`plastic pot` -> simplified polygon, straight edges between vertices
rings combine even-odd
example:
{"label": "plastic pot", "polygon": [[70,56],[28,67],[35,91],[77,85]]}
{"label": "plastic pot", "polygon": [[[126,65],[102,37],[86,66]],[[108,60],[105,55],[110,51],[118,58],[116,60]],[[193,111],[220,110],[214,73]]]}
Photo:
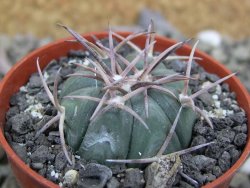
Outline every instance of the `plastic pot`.
{"label": "plastic pot", "polygon": [[[48,188],[55,187],[60,187],[41,176],[26,165],[16,154],[9,145],[4,136],[5,117],[9,106],[9,101],[11,96],[18,91],[20,87],[26,84],[31,74],[37,71],[36,68],[36,60],[39,56],[41,68],[44,68],[51,60],[56,59],[62,56],[66,56],[70,49],[82,49],[83,47],[77,43],[73,43],[67,42],[63,39],[45,46],[36,50],[19,61],[7,74],[2,81],[0,85],[0,141],[3,147],[6,152],[14,173],[21,186],[26,188],[30,187],[37,188],[44,187]],[[242,154],[236,163],[232,167],[216,180],[203,187],[218,187],[216,188],[228,187],[230,181],[234,174],[244,162],[250,152],[250,109],[250,99],[247,91],[238,78],[234,77],[228,80],[227,82],[230,86],[230,90],[235,92],[237,96],[237,100],[239,104],[246,112],[248,119],[248,134],[247,143]],[[197,50],[195,55],[202,58],[203,60],[197,62],[208,72],[216,74],[220,77],[223,77],[231,73],[229,70],[209,56]],[[156,41],[155,50],[162,51],[166,48],[176,43],[175,41],[165,38],[157,36]],[[95,35],[99,39],[103,38],[107,36],[107,32],[103,32],[99,33],[92,33],[84,35],[84,37],[91,41],[93,40],[91,35]],[[176,52],[181,55],[189,55],[192,47],[184,46]],[[140,37],[132,41],[139,46],[143,47],[145,43],[145,37]],[[126,36],[131,33],[123,32],[120,35]]]}

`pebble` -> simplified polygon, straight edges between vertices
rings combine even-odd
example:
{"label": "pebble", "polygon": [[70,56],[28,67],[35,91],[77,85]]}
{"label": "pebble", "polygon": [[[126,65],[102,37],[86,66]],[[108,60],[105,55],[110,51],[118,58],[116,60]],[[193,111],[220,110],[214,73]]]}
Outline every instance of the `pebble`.
{"label": "pebble", "polygon": [[85,164],[84,168],[80,169],[79,174],[81,178],[81,181],[77,183],[83,184],[86,187],[96,186],[100,187],[104,187],[106,183],[106,182],[110,180],[112,176],[112,172],[111,169],[103,165],[98,164],[94,163],[90,163],[86,165]]}
{"label": "pebble", "polygon": [[42,84],[40,76],[36,73],[35,73],[33,74],[32,74],[29,80],[28,88],[32,89],[37,88],[41,88],[42,86]]}
{"label": "pebble", "polygon": [[127,169],[125,172],[125,177],[123,185],[123,187],[127,188],[131,187],[140,188],[144,187],[145,183],[145,182],[142,171],[140,169],[136,168],[130,168],[132,169]]}
{"label": "pebble", "polygon": [[215,180],[216,178],[216,176],[211,173],[207,173],[209,174],[205,174],[203,175],[207,177],[206,181],[209,182],[211,182]]}
{"label": "pebble", "polygon": [[31,167],[36,170],[40,170],[44,167],[43,163],[31,163]]}
{"label": "pebble", "polygon": [[242,124],[244,125],[240,125],[233,128],[233,130],[237,133],[247,133],[247,124]]}
{"label": "pebble", "polygon": [[200,171],[206,171],[208,172],[210,168],[211,168],[216,164],[216,160],[212,158],[207,157],[203,155],[197,155],[193,157],[192,160],[192,161]]}
{"label": "pebble", "polygon": [[21,113],[23,114],[18,114],[9,119],[7,123],[12,125],[12,131],[13,131],[18,134],[21,135],[27,133],[30,129],[32,125],[32,121],[29,115],[25,113]]}
{"label": "pebble", "polygon": [[176,60],[177,61],[171,61],[171,65],[170,63],[172,69],[176,71],[177,72],[184,72],[186,68],[186,64],[184,62]]}
{"label": "pebble", "polygon": [[220,79],[217,75],[209,73],[206,73],[206,75],[207,79],[213,83]]}
{"label": "pebble", "polygon": [[[217,132],[216,137],[217,135],[217,139],[222,141],[223,143],[223,140],[225,140],[229,139],[229,141],[225,141],[230,143],[234,141],[235,137],[235,132],[228,128],[228,127],[226,128],[221,130]],[[220,136],[221,138],[219,138]],[[222,137],[223,139],[221,139]]]}
{"label": "pebble", "polygon": [[221,35],[216,31],[214,30],[205,30],[203,31],[202,31],[197,34],[197,38],[201,41],[207,44],[208,45],[210,45],[214,47],[219,47],[221,45],[222,39]]}
{"label": "pebble", "polygon": [[235,145],[239,146],[239,147],[244,145],[245,144],[247,139],[247,135],[244,133],[240,133],[236,134],[236,135],[234,139],[234,141]]}
{"label": "pebble", "polygon": [[33,163],[45,163],[49,157],[48,154],[49,156],[49,148],[46,146],[42,145],[40,146],[32,153],[30,157]]}
{"label": "pebble", "polygon": [[65,174],[63,178],[64,179],[63,184],[69,186],[74,186],[77,182],[79,178],[79,175],[77,171],[72,169],[70,170],[68,170]]}
{"label": "pebble", "polygon": [[35,98],[40,102],[43,104],[46,104],[50,102],[50,100],[47,94],[43,89],[42,91],[37,94],[36,94]]}
{"label": "pebble", "polygon": [[239,158],[241,153],[238,151],[240,150],[238,150],[234,148],[229,150],[228,151],[231,157],[231,163],[234,164]]}
{"label": "pebble", "polygon": [[120,182],[114,177],[112,177],[107,183],[107,188],[119,188],[120,186]]}
{"label": "pebble", "polygon": [[15,143],[13,142],[12,141],[11,146],[13,149],[23,161],[27,162],[27,155],[26,146],[24,145],[20,145],[19,143]]}
{"label": "pebble", "polygon": [[7,115],[7,119],[9,119],[17,114],[21,113],[20,112],[18,107],[16,106],[12,107],[11,107],[7,113],[6,117]]}
{"label": "pebble", "polygon": [[61,152],[60,152],[56,155],[55,162],[55,168],[60,171],[64,169],[64,168],[67,164],[67,160],[64,153],[63,152],[62,150]]}
{"label": "pebble", "polygon": [[221,168],[218,166],[214,166],[212,170],[212,173],[217,177],[219,177],[222,173]]}
{"label": "pebble", "polygon": [[230,168],[231,164],[231,158],[230,154],[226,151],[224,151],[218,161],[219,166],[222,172],[224,172],[228,170]]}
{"label": "pebble", "polygon": [[[193,146],[197,146],[198,145],[207,143],[207,141],[203,136],[199,135],[195,137],[194,137],[191,143],[191,148]],[[204,152],[205,148],[201,148],[201,149],[195,151],[198,153],[198,154]]]}
{"label": "pebble", "polygon": [[235,125],[240,125],[246,122],[245,113],[241,112],[237,113],[236,113],[230,116],[230,117],[234,122]]}
{"label": "pebble", "polygon": [[209,106],[213,106],[211,105],[215,102],[214,101],[211,95],[207,92],[206,92],[202,94],[197,97],[199,99],[202,101],[205,107]]}
{"label": "pebble", "polygon": [[222,119],[214,118],[212,118],[212,123],[214,124],[214,128],[218,130],[220,130],[224,129],[228,127],[232,127],[234,123],[229,117],[226,117]]}

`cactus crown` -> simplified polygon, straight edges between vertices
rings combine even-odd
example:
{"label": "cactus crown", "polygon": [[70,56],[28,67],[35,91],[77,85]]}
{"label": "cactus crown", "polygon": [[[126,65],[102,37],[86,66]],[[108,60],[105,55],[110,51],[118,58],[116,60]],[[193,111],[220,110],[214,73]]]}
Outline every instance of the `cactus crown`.
{"label": "cactus crown", "polygon": [[[57,91],[58,79],[55,80],[53,93],[51,93],[43,77],[39,64],[39,59],[37,59],[37,67],[44,87],[51,101],[58,111],[58,115],[45,124],[43,128],[37,132],[36,137],[37,137],[55,122],[59,121],[59,130],[62,147],[68,162],[72,165],[72,161],[67,151],[66,147],[65,138],[74,151],[83,157],[89,159],[94,159],[101,163],[110,162],[151,162],[156,160],[155,156],[160,156],[166,153],[182,150],[182,153],[212,144],[210,143],[184,150],[188,146],[191,136],[192,128],[196,118],[196,113],[203,117],[212,128],[212,123],[204,112],[194,105],[194,98],[211,88],[236,74],[232,74],[225,77],[193,94],[189,95],[188,88],[189,80],[194,78],[190,78],[191,64],[194,59],[201,59],[193,56],[198,42],[196,42],[192,49],[190,56],[181,56],[173,55],[174,52],[190,41],[179,42],[168,48],[158,55],[154,55],[155,35],[153,31],[153,23],[151,22],[146,32],[141,32],[132,34],[126,37],[121,36],[110,29],[108,34],[109,46],[104,46],[100,40],[94,37],[95,44],[88,41],[68,27],[61,25],[65,29],[74,36],[76,40],[86,48],[91,54],[93,58],[86,58],[83,64],[76,64],[77,68],[75,73],[71,74],[63,86],[60,100]],[[162,64],[163,60],[179,60],[188,60],[185,76],[169,70]],[[145,48],[141,49],[130,40],[146,34]],[[133,52],[124,57],[119,54],[119,51],[125,44],[130,46]],[[113,39],[115,37],[120,41],[115,47]],[[140,160],[140,158],[148,158],[148,160]]]}

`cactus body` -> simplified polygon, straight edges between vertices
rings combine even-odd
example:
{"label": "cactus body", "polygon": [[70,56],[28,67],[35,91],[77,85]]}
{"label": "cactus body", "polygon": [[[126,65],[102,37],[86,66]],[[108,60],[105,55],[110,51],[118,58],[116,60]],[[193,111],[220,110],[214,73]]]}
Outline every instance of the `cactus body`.
{"label": "cactus body", "polygon": [[[112,108],[99,116],[94,121],[90,121],[90,118],[97,106],[99,102],[88,100],[65,98],[65,96],[90,96],[98,98],[102,98],[104,94],[103,88],[104,84],[94,79],[78,77],[70,77],[64,84],[61,93],[61,105],[65,107],[66,116],[65,117],[65,134],[68,145],[72,147],[75,152],[86,160],[94,160],[104,164],[106,159],[135,159],[151,157],[156,155],[162,145],[168,134],[172,124],[181,105],[177,99],[170,95],[151,88],[147,90],[148,96],[148,117],[146,116],[143,92],[126,101],[124,105],[128,106],[144,120],[148,127],[148,129],[137,119],[127,112],[118,108]],[[164,153],[168,153],[180,150],[187,147],[191,139],[192,129],[196,116],[195,112],[190,108],[185,108],[182,112],[175,132],[168,147]],[[174,72],[166,68],[163,64],[159,64],[150,74],[150,76],[172,75]],[[183,88],[183,81],[163,84],[161,86],[170,90],[177,95]],[[81,69],[78,69],[79,73],[94,75],[92,72]],[[143,67],[143,61],[136,63],[136,68],[140,71]],[[129,76],[134,75],[130,70]],[[110,67],[110,62],[105,63]],[[122,95],[117,90],[118,96]]]}

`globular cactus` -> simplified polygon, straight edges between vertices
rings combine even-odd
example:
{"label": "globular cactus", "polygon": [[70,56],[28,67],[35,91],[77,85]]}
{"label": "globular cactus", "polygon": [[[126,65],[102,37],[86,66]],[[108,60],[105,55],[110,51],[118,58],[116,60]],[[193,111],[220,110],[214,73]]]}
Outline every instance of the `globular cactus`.
{"label": "globular cactus", "polygon": [[[67,27],[62,26],[67,30],[90,52],[93,58],[85,59],[84,64],[78,64],[75,74],[70,75],[64,83],[60,95],[60,101],[57,97],[57,79],[55,83],[54,94],[50,92],[43,79],[44,86],[52,102],[58,110],[58,115],[45,125],[38,133],[37,136],[53,123],[59,120],[59,128],[61,141],[67,160],[72,163],[65,146],[64,135],[68,144],[76,154],[87,160],[95,160],[102,164],[106,163],[106,159],[135,159],[148,158],[185,149],[189,145],[192,133],[192,129],[197,117],[197,112],[205,118],[212,127],[212,123],[203,112],[203,111],[194,106],[193,99],[209,88],[206,88],[189,96],[188,83],[190,78],[191,62],[195,59],[194,52],[197,43],[195,44],[190,56],[178,56],[172,55],[175,51],[189,41],[181,42],[174,45],[168,48],[158,55],[154,55],[153,48],[155,43],[152,22],[147,32],[136,33],[124,38],[116,33],[109,31],[109,47],[105,46],[97,39],[95,44],[88,41]],[[188,64],[186,74],[182,75],[166,68],[162,60],[172,60],[174,59],[188,59]],[[131,39],[142,35],[147,35],[144,49],[141,49],[131,42]],[[120,55],[118,50],[126,44],[130,46],[133,51],[125,57]],[[121,41],[114,47],[113,36]],[[211,87],[219,83],[232,76],[230,75],[226,78],[220,80]],[[37,62],[39,72],[42,78],[41,71]]]}

